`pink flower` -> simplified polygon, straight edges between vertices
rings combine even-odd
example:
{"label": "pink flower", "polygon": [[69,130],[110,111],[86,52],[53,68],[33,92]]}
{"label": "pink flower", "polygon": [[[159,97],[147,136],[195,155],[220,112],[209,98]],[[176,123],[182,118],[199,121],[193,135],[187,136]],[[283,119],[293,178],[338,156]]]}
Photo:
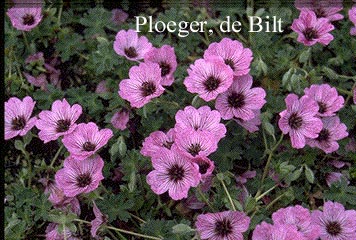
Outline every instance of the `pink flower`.
{"label": "pink flower", "polygon": [[319,226],[321,230],[320,239],[323,240],[347,240],[356,239],[356,210],[346,210],[342,204],[335,202],[336,203],[329,201],[323,204],[323,212],[319,210],[314,210],[312,213],[312,221]]}
{"label": "pink flower", "polygon": [[96,206],[95,201],[93,204],[93,210],[95,217],[95,219],[91,221],[91,229],[90,231],[93,238],[97,237],[97,232],[101,225],[107,221],[107,217],[101,213],[100,209]]}
{"label": "pink flower", "polygon": [[160,48],[151,48],[151,50],[147,52],[145,56],[144,57],[144,61],[147,62],[151,62],[158,63],[160,67],[161,71],[161,76],[162,78],[161,85],[165,86],[169,86],[173,84],[174,79],[173,75],[177,67],[177,63],[176,56],[174,50],[174,48],[168,45],[164,45]]}
{"label": "pink flower", "polygon": [[37,52],[37,53],[30,55],[25,59],[25,63],[28,64],[34,63],[36,62],[40,62],[44,63],[45,60],[44,59],[43,52]]}
{"label": "pink flower", "polygon": [[217,97],[215,105],[216,109],[220,112],[222,118],[226,120],[234,118],[239,118],[244,121],[251,120],[255,118],[255,114],[254,110],[260,110],[266,102],[265,100],[266,92],[261,88],[251,88],[252,84],[252,76],[247,75],[240,77],[236,77],[228,90]]}
{"label": "pink flower", "polygon": [[334,27],[327,18],[317,18],[313,11],[306,10],[302,10],[300,15],[298,19],[294,19],[291,29],[297,33],[298,35],[297,41],[302,43],[307,46],[311,46],[319,42],[323,45],[328,45],[332,41],[334,37],[328,32],[333,31]]}
{"label": "pink flower", "polygon": [[192,162],[197,164],[199,168],[199,172],[201,175],[202,181],[204,182],[207,178],[211,176],[215,168],[214,162],[205,156],[197,156],[191,159]]}
{"label": "pink flower", "polygon": [[130,79],[125,79],[120,82],[119,87],[119,95],[124,99],[129,101],[132,107],[140,108],[149,102],[154,98],[160,96],[164,92],[164,88],[159,84],[162,80],[160,66],[156,63],[140,63],[140,65],[131,67],[129,71],[129,75]]}
{"label": "pink flower", "polygon": [[252,51],[248,48],[244,48],[242,44],[238,41],[227,38],[224,38],[218,43],[215,42],[210,44],[208,48],[204,54],[204,58],[207,59],[211,57],[218,57],[223,59],[225,64],[229,66],[233,71],[234,76],[242,76],[248,74],[250,70],[250,65],[253,58],[252,55]]}
{"label": "pink flower", "polygon": [[289,133],[291,140],[293,148],[303,148],[306,143],[306,138],[316,139],[318,135],[322,128],[323,124],[321,120],[315,116],[318,112],[319,106],[314,100],[309,97],[305,95],[299,99],[297,95],[293,94],[289,94],[285,100],[287,107],[287,109],[278,114],[282,117],[278,121],[279,128],[282,130],[283,134]]}
{"label": "pink flower", "polygon": [[285,224],[295,226],[298,230],[305,238],[307,240],[315,240],[319,237],[320,231],[319,227],[311,221],[311,215],[309,210],[299,205],[291,206],[286,208],[282,208],[272,214],[272,218],[275,225],[283,225]]}
{"label": "pink flower", "polygon": [[279,225],[272,225],[265,222],[260,223],[262,224],[257,225],[254,231],[253,230],[252,240],[308,240],[301,233],[297,231],[297,227],[294,226],[289,224]]}
{"label": "pink flower", "polygon": [[197,164],[193,163],[187,158],[170,150],[166,150],[161,152],[160,157],[156,156],[152,158],[152,163],[154,170],[150,172],[147,176],[147,182],[150,186],[153,192],[157,194],[162,194],[168,191],[169,196],[174,200],[180,200],[184,198],[187,198],[190,187],[195,187],[199,184],[201,177],[199,172],[199,168]]}
{"label": "pink flower", "polygon": [[129,120],[129,111],[126,109],[124,108],[119,111],[115,113],[111,119],[111,122],[114,127],[121,130],[125,130],[127,128],[127,124]]}
{"label": "pink flower", "polygon": [[100,93],[105,93],[109,92],[109,90],[106,85],[108,83],[104,80],[100,82],[99,82],[96,88],[95,93],[102,94]]}
{"label": "pink flower", "polygon": [[225,212],[210,213],[198,215],[195,225],[200,236],[202,240],[208,239],[209,240],[243,240],[243,233],[247,231],[250,223],[250,219],[245,213],[237,211],[223,211]]}
{"label": "pink flower", "polygon": [[337,13],[343,9],[343,5],[342,0],[320,0],[316,1],[304,0],[296,0],[295,3],[296,8],[300,10],[308,10],[313,11],[316,15],[317,18],[326,18],[330,21],[337,21],[343,19],[344,15]]}
{"label": "pink flower", "polygon": [[339,143],[338,145],[337,141],[344,138],[348,136],[347,128],[345,124],[341,123],[340,124],[340,119],[336,116],[332,117],[326,117],[321,119],[323,124],[323,128],[320,132],[318,137],[314,139],[307,139],[307,144],[312,147],[316,147],[321,149],[326,153],[330,153],[336,151],[339,147]]}
{"label": "pink flower", "polygon": [[92,155],[97,152],[100,148],[104,146],[113,135],[112,130],[108,129],[103,129],[99,131],[97,125],[92,122],[86,123],[88,124],[82,123],[77,125],[77,126],[73,132],[64,136],[62,141],[64,145],[70,153],[71,157],[77,160],[82,160]]}
{"label": "pink flower", "polygon": [[[352,35],[356,35],[356,6],[354,6],[348,11],[348,15],[350,20],[354,25],[355,26],[350,29],[350,34]],[[355,96],[356,94],[354,94],[354,103],[356,103]]]}
{"label": "pink flower", "polygon": [[319,113],[318,115],[323,117],[326,116],[332,116],[343,107],[344,102],[344,98],[341,96],[339,96],[336,89],[327,84],[317,85],[313,84],[310,88],[305,88],[304,91],[305,95],[306,95],[313,99],[318,103],[319,107]]}
{"label": "pink flower", "polygon": [[67,101],[64,99],[61,101],[57,100],[52,104],[51,111],[45,110],[39,113],[39,118],[36,123],[36,126],[40,131],[38,135],[40,139],[46,143],[50,141],[55,140],[62,136],[69,134],[74,131],[75,127],[77,126],[75,123],[81,114],[82,112],[82,108],[79,104],[75,104],[71,107]]}
{"label": "pink flower", "polygon": [[253,119],[245,121],[239,118],[234,118],[233,120],[238,124],[244,128],[251,133],[255,132],[259,130],[259,125],[261,125],[260,112],[260,110],[253,110],[255,116]]}
{"label": "pink flower", "polygon": [[194,93],[198,93],[200,97],[206,101],[209,101],[215,99],[219,93],[225,92],[230,86],[233,80],[233,73],[231,69],[227,66],[224,63],[221,59],[215,57],[208,60],[203,59],[199,59],[194,62],[194,66],[193,63],[188,70],[188,74],[189,76],[184,79],[184,84],[189,92]]}
{"label": "pink flower", "polygon": [[195,131],[188,128],[185,132],[176,133],[175,137],[175,141],[172,146],[172,150],[179,152],[190,158],[193,158],[197,156],[207,156],[212,153],[216,151],[217,147],[217,143],[216,139],[212,138],[208,131]]}
{"label": "pink flower", "polygon": [[331,172],[326,175],[326,179],[325,179],[328,186],[331,187],[331,186],[334,182],[338,182],[341,181],[341,176],[342,178],[343,174],[338,172]]}
{"label": "pink flower", "polygon": [[66,236],[64,238],[64,231],[60,233],[59,232],[58,230],[59,224],[55,223],[51,223],[47,226],[46,231],[46,240],[65,240],[63,239],[72,240],[78,240],[78,238],[73,237],[72,234],[68,228],[66,228],[65,233]]}
{"label": "pink flower", "polygon": [[78,195],[82,193],[87,193],[92,191],[96,189],[103,178],[102,171],[104,164],[103,160],[101,159],[99,155],[95,155],[78,162],[75,158],[69,157],[64,160],[64,167],[56,172],[55,179],[59,188],[63,190],[65,196],[69,197],[73,197]]}
{"label": "pink flower", "polygon": [[15,97],[10,98],[5,104],[5,113],[4,118],[5,126],[5,140],[8,140],[18,135],[23,136],[34,126],[37,118],[35,117],[31,118],[32,112],[36,102],[30,97],[26,96],[22,101]]}
{"label": "pink flower", "polygon": [[116,36],[115,39],[113,47],[115,51],[118,55],[125,56],[128,60],[137,61],[143,59],[144,55],[152,48],[152,45],[145,36],[143,36],[139,37],[137,32],[132,29],[126,30],[128,31],[123,30],[119,31]]}
{"label": "pink flower", "polygon": [[153,132],[147,137],[145,139],[142,145],[141,154],[145,156],[150,157],[158,156],[160,155],[162,150],[166,149],[170,150],[172,145],[174,142],[174,129],[170,129],[167,133],[167,134],[161,131],[157,131]]}
{"label": "pink flower", "polygon": [[217,141],[224,137],[226,133],[226,128],[224,124],[220,123],[221,117],[220,113],[215,110],[211,110],[209,106],[203,106],[196,110],[193,106],[188,106],[183,109],[185,110],[180,110],[176,113],[175,117],[176,123],[174,128],[177,133],[184,131],[187,129],[193,129],[197,131],[207,131],[211,133]]}
{"label": "pink flower", "polygon": [[41,7],[41,3],[35,7],[23,6],[21,7],[20,5],[16,4],[15,6],[9,9],[8,8],[7,14],[11,20],[12,26],[18,30],[26,31],[30,31],[39,24],[39,23],[42,19]]}
{"label": "pink flower", "polygon": [[112,12],[112,17],[111,19],[114,24],[119,25],[125,22],[129,15],[124,11],[121,9],[113,9]]}
{"label": "pink flower", "polygon": [[42,73],[36,77],[33,76],[25,72],[23,72],[24,75],[27,81],[31,84],[37,87],[41,87],[42,89],[46,89],[47,87],[48,81],[47,83],[47,78],[46,74]]}
{"label": "pink flower", "polygon": [[51,65],[52,63],[50,64],[44,63],[44,66],[47,72],[46,71],[46,76],[50,83],[55,86],[59,88],[60,88],[60,83],[59,79],[60,75],[60,70],[53,68],[55,67]]}

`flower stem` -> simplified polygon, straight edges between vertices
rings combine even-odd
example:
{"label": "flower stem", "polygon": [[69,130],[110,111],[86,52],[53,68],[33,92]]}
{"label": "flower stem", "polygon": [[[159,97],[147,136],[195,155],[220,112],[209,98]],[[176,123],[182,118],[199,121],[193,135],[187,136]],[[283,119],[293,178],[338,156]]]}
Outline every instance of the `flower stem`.
{"label": "flower stem", "polygon": [[201,198],[203,199],[204,203],[206,203],[210,209],[214,212],[215,210],[212,205],[211,205],[209,201],[206,197],[202,191],[200,187],[198,187],[197,190],[198,193]]}
{"label": "flower stem", "polygon": [[232,199],[229,192],[228,193],[228,189],[227,189],[225,184],[223,180],[221,179],[219,179],[224,189],[225,193],[226,193],[232,207],[235,212],[236,210],[236,209]]}
{"label": "flower stem", "polygon": [[280,138],[278,142],[274,145],[272,149],[270,149],[269,154],[266,165],[265,166],[263,174],[261,179],[260,186],[260,187],[256,194],[255,198],[257,199],[261,194],[261,193],[263,186],[264,181],[268,173],[270,165],[273,155],[274,152],[280,144],[282,142],[284,134],[282,133]]}
{"label": "flower stem", "polygon": [[143,223],[146,223],[146,221],[135,215],[131,213],[129,213],[129,215]]}
{"label": "flower stem", "polygon": [[50,164],[50,168],[53,168],[53,166],[59,155],[63,148],[63,146],[62,144],[56,153]]}
{"label": "flower stem", "polygon": [[[135,236],[140,237],[147,239],[162,240],[164,239],[162,238],[157,237],[141,234],[134,232],[118,228],[110,226],[104,226],[106,225],[102,226],[107,229],[113,230],[120,233],[124,233]],[[74,221],[88,224],[92,224],[88,221],[87,221],[80,219],[74,219]]]}
{"label": "flower stem", "polygon": [[22,31],[22,33],[26,47],[29,52],[30,50],[30,48],[26,35],[24,31]]}

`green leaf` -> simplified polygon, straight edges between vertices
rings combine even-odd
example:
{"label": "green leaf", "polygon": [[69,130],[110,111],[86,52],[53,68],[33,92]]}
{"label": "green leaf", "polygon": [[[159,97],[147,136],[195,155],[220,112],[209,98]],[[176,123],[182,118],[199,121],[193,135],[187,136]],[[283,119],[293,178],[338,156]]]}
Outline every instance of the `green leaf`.
{"label": "green leaf", "polygon": [[305,175],[307,179],[310,183],[314,183],[314,179],[315,179],[313,171],[309,168],[310,167],[305,166]]}
{"label": "green leaf", "polygon": [[194,232],[195,230],[191,228],[191,227],[185,224],[178,224],[172,227],[172,232],[175,234],[186,234],[184,233]]}

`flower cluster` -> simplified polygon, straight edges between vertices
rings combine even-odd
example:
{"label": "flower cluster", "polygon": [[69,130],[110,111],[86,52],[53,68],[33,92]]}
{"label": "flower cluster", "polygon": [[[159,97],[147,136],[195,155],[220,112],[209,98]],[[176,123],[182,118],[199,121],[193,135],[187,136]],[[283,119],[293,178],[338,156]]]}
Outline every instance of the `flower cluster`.
{"label": "flower cluster", "polygon": [[253,232],[252,240],[271,240],[275,239],[284,240],[315,240],[320,238],[322,240],[333,239],[344,240],[356,238],[356,210],[345,210],[344,206],[339,203],[328,201],[323,205],[323,211],[315,210],[311,212],[307,209],[299,205],[282,208],[272,214],[273,225],[263,222],[257,226]]}
{"label": "flower cluster", "polygon": [[141,154],[145,156],[151,157],[154,170],[148,174],[147,181],[151,188],[156,194],[161,194],[169,190],[169,195],[172,199],[177,200],[188,197],[188,191],[190,187],[196,187],[200,182],[204,182],[211,176],[214,169],[214,162],[207,157],[216,150],[219,140],[225,136],[226,130],[225,126],[220,121],[221,117],[218,111],[212,110],[208,106],[204,106],[197,109],[191,106],[187,106],[184,110],[179,110],[175,116],[176,120],[175,127],[166,133],[159,131],[153,132],[144,140]]}
{"label": "flower cluster", "polygon": [[164,86],[171,86],[175,80],[173,75],[177,67],[177,62],[174,48],[168,45],[164,45],[160,48],[154,48],[147,38],[143,36],[139,37],[137,32],[131,29],[127,31],[122,30],[117,33],[114,43],[114,49],[117,54],[123,56],[132,61],[139,61],[143,59],[145,62],[140,62],[139,66],[133,66],[129,72],[129,79],[125,79],[120,82],[119,91],[119,95],[124,99],[129,101],[132,107],[136,108],[140,108],[142,107],[153,99],[161,95],[164,91]]}
{"label": "flower cluster", "polygon": [[344,101],[343,97],[339,96],[336,89],[327,84],[323,84],[321,85],[312,85],[311,87],[304,90],[305,95],[298,99],[298,96],[294,94],[289,94],[285,100],[287,109],[281,112],[278,124],[283,133],[285,134],[289,133],[291,139],[292,147],[297,148],[303,148],[306,144],[312,147],[316,147],[321,149],[326,153],[330,153],[336,151],[339,147],[337,141],[348,136],[346,125],[341,123],[339,117],[334,114],[343,107]]}

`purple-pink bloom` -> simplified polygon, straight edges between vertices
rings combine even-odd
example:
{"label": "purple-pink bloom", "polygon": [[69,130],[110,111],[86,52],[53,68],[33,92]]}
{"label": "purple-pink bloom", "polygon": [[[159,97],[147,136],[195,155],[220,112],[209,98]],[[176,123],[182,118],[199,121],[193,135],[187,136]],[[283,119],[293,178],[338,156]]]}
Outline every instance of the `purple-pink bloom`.
{"label": "purple-pink bloom", "polygon": [[37,76],[36,77],[29,74],[25,72],[23,72],[24,75],[27,81],[31,84],[37,87],[41,87],[42,89],[46,89],[48,82],[47,83],[47,78],[46,74],[42,73]]}
{"label": "purple-pink bloom", "polygon": [[346,210],[342,204],[336,202],[326,201],[323,207],[323,211],[317,210],[312,211],[312,221],[319,226],[321,230],[320,239],[323,240],[347,240],[356,239],[356,210]]}
{"label": "purple-pink bloom", "polygon": [[50,223],[47,227],[45,233],[46,231],[46,240],[65,240],[63,239],[72,240],[78,240],[78,238],[72,236],[72,234],[68,228],[65,229],[65,238],[64,236],[64,232],[61,232],[61,234],[58,230],[59,224],[55,223]]}
{"label": "purple-pink bloom", "polygon": [[239,118],[245,121],[252,120],[256,116],[254,110],[260,110],[266,102],[265,99],[266,93],[263,88],[255,87],[257,88],[252,88],[252,76],[248,75],[239,77],[235,77],[233,82],[229,89],[225,92],[221,94],[217,97],[215,105],[216,109],[220,112],[222,118],[226,120],[234,118]]}
{"label": "purple-pink bloom", "polygon": [[313,11],[306,10],[302,10],[298,19],[294,19],[292,24],[291,29],[297,33],[298,35],[297,41],[302,43],[307,46],[311,46],[317,43],[320,43],[325,46],[329,44],[334,38],[329,32],[333,30],[334,26],[331,24],[327,18],[317,18]]}
{"label": "purple-pink bloom", "polygon": [[224,63],[232,69],[235,76],[242,76],[248,74],[250,70],[250,65],[253,58],[252,55],[252,51],[248,48],[244,48],[242,44],[238,41],[227,38],[224,38],[218,43],[215,42],[210,44],[208,48],[204,53],[204,58],[207,59],[213,57],[218,57],[223,59]]}
{"label": "purple-pink bloom", "polygon": [[129,15],[126,12],[121,9],[113,9],[112,12],[112,16],[111,20],[114,24],[119,25],[125,22]]}
{"label": "purple-pink bloom", "polygon": [[233,71],[224,63],[222,59],[216,58],[203,59],[199,59],[194,62],[187,71],[188,71],[188,77],[185,77],[184,84],[189,92],[194,93],[198,93],[201,98],[208,102],[209,101],[215,99],[219,93],[223,93],[229,88],[232,83],[233,79]]}
{"label": "purple-pink bloom", "polygon": [[342,178],[343,174],[338,172],[331,172],[326,174],[326,179],[325,179],[328,186],[329,186],[330,188],[333,183],[341,181],[341,176]]}
{"label": "purple-pink bloom", "polygon": [[347,128],[345,124],[341,123],[339,117],[335,116],[333,117],[327,117],[321,118],[323,125],[323,127],[319,134],[317,138],[313,139],[307,139],[307,144],[312,147],[316,147],[321,149],[326,153],[330,153],[335,151],[339,149],[339,145],[337,141],[344,138],[348,136]]}
{"label": "purple-pink bloom", "polygon": [[119,95],[124,99],[129,101],[132,107],[138,108],[142,107],[153,99],[159,96],[164,92],[164,88],[160,84],[162,80],[160,67],[157,63],[153,63],[140,63],[140,65],[131,67],[129,71],[129,79],[125,79],[120,82],[119,87]]}
{"label": "purple-pink bloom", "polygon": [[243,233],[247,231],[250,223],[250,219],[245,213],[237,211],[226,211],[222,212],[202,214],[198,215],[195,225],[200,236],[201,240],[243,240]]}
{"label": "purple-pink bloom", "polygon": [[31,117],[35,103],[31,97],[27,96],[21,100],[15,97],[10,98],[5,104],[5,112],[4,117],[5,127],[4,125],[5,131],[4,135],[6,141],[18,135],[23,136],[35,125],[37,117]]}
{"label": "purple-pink bloom", "polygon": [[125,57],[129,60],[136,61],[143,59],[145,54],[152,48],[152,45],[145,36],[143,36],[139,37],[137,32],[132,29],[128,29],[130,30],[122,30],[118,32],[115,38],[114,44],[113,47],[115,51],[117,54]]}
{"label": "purple-pink bloom", "polygon": [[59,188],[63,190],[65,196],[70,197],[74,197],[82,193],[87,193],[92,191],[96,189],[99,185],[102,179],[104,179],[102,172],[104,162],[99,155],[95,155],[78,162],[75,158],[69,157],[64,160],[64,166],[62,169],[58,170],[55,176],[56,183],[57,183]]}
{"label": "purple-pink bloom", "polygon": [[303,236],[304,235],[299,232],[298,233],[297,227],[294,226],[289,224],[279,225],[272,225],[265,222],[260,223],[262,224],[257,225],[253,232],[252,239],[253,240],[309,240]]}
{"label": "purple-pink bloom", "polygon": [[203,106],[197,109],[192,106],[188,106],[183,109],[185,110],[180,110],[176,113],[175,117],[176,123],[174,128],[177,133],[183,132],[187,129],[193,129],[197,131],[207,131],[211,133],[217,141],[224,137],[226,133],[226,128],[224,124],[220,123],[221,117],[220,113],[215,110],[211,110],[209,106]]}
{"label": "purple-pink bloom", "polygon": [[175,53],[174,49],[175,48],[168,45],[164,45],[160,48],[156,48],[152,47],[151,50],[146,53],[144,57],[144,61],[147,62],[153,62],[159,64],[161,71],[161,75],[162,79],[161,81],[161,85],[166,86],[171,86],[174,81],[174,77],[173,75],[177,67],[177,62]]}
{"label": "purple-pink bloom", "polygon": [[316,117],[319,109],[318,104],[311,98],[305,95],[299,99],[297,95],[293,94],[289,94],[285,100],[287,109],[279,113],[280,117],[278,124],[279,128],[282,130],[283,134],[289,133],[291,140],[293,148],[303,148],[306,143],[306,138],[314,139],[318,137],[323,125],[322,121]]}
{"label": "purple-pink bloom", "polygon": [[100,209],[96,206],[95,201],[93,204],[93,210],[95,217],[95,219],[91,221],[91,229],[90,231],[93,238],[97,237],[97,232],[101,225],[107,221],[107,217],[101,213]]}
{"label": "purple-pink bloom", "polygon": [[345,17],[341,14],[337,12],[341,11],[343,9],[343,5],[342,0],[320,0],[316,1],[304,0],[296,0],[295,3],[296,8],[300,10],[308,10],[313,11],[316,15],[317,18],[326,18],[330,21],[337,21],[342,19]]}
{"label": "purple-pink bloom", "polygon": [[152,163],[154,170],[149,173],[146,178],[147,182],[150,186],[153,192],[157,194],[162,194],[168,191],[169,196],[174,200],[180,200],[188,197],[188,192],[191,187],[196,187],[199,183],[201,178],[201,174],[199,172],[199,168],[197,164],[193,163],[186,157],[175,152],[170,150],[160,152],[162,153],[158,156],[154,156],[152,159]]}
{"label": "purple-pink bloom", "polygon": [[277,225],[282,225],[286,224],[295,226],[300,233],[304,236],[306,240],[315,240],[319,237],[320,231],[319,227],[311,221],[311,215],[309,210],[299,205],[292,206],[285,208],[281,208],[277,211],[272,214],[273,223]]}
{"label": "purple-pink bloom", "polygon": [[193,158],[197,156],[207,156],[212,153],[216,151],[218,146],[217,145],[218,141],[213,137],[211,135],[208,131],[197,131],[190,129],[188,129],[182,132],[176,132],[174,144],[172,146],[172,150],[179,152],[184,155],[190,158]]}
{"label": "purple-pink bloom", "polygon": [[95,93],[102,94],[100,93],[105,93],[109,92],[109,90],[107,86],[106,87],[107,82],[104,80],[102,81],[100,81],[97,85],[95,91]]}
{"label": "purple-pink bloom", "polygon": [[99,131],[98,127],[94,122],[90,122],[86,124],[84,123],[78,124],[74,131],[72,133],[68,134],[63,137],[62,141],[64,145],[70,153],[70,156],[77,160],[82,160],[92,155],[98,151],[102,147],[106,144],[113,135],[112,130],[108,129],[103,129]]}
{"label": "purple-pink bloom", "polygon": [[344,99],[342,96],[338,95],[336,88],[332,87],[331,86],[327,84],[317,85],[313,84],[309,88],[305,88],[304,91],[305,95],[309,96],[317,102],[319,106],[319,111],[318,115],[322,117],[328,116],[332,116],[343,107],[344,103]]}
{"label": "purple-pink bloom", "polygon": [[30,55],[25,59],[25,63],[27,64],[36,63],[34,62],[39,62],[44,63],[45,59],[44,61],[44,57],[43,52],[37,52],[37,53]]}
{"label": "purple-pink bloom", "polygon": [[31,7],[25,6],[21,7],[16,4],[15,6],[9,9],[8,8],[7,14],[11,20],[12,26],[18,30],[26,31],[30,31],[39,24],[42,19],[42,14],[41,3],[40,5],[35,7]]}
{"label": "purple-pink bloom", "polygon": [[[352,35],[356,35],[356,6],[354,6],[348,11],[348,15],[350,20],[350,22],[351,20],[354,25],[355,26],[350,29],[350,34]],[[356,103],[356,100],[353,101]],[[354,95],[355,97],[355,94]]]}
{"label": "purple-pink bloom", "polygon": [[202,180],[203,182],[212,175],[213,170],[214,172],[215,167],[214,162],[205,156],[197,156],[193,158],[192,157],[191,161],[197,164],[199,168],[199,172],[201,175]]}
{"label": "purple-pink bloom", "polygon": [[124,108],[119,111],[115,113],[111,119],[111,122],[114,127],[121,130],[125,130],[127,128],[127,124],[129,120],[129,111],[126,109]]}
{"label": "purple-pink bloom", "polygon": [[251,133],[255,132],[259,130],[259,125],[261,125],[261,121],[260,117],[261,111],[259,110],[253,110],[254,114],[255,112],[255,116],[253,119],[245,121],[239,118],[234,118],[233,120],[238,124],[244,128]]}
{"label": "purple-pink bloom", "polygon": [[170,129],[167,133],[165,133],[161,131],[157,131],[153,132],[147,137],[145,139],[142,145],[142,148],[140,152],[143,155],[147,157],[152,157],[161,155],[161,151],[170,150],[173,143],[174,143],[175,135],[174,129]]}
{"label": "purple-pink bloom", "polygon": [[40,131],[38,135],[40,139],[46,143],[50,141],[55,140],[62,136],[69,134],[74,131],[77,124],[75,124],[79,117],[82,113],[82,107],[75,103],[72,107],[65,99],[61,100],[63,101],[57,100],[52,104],[51,111],[45,110],[39,113],[39,118],[36,123],[36,126]]}

